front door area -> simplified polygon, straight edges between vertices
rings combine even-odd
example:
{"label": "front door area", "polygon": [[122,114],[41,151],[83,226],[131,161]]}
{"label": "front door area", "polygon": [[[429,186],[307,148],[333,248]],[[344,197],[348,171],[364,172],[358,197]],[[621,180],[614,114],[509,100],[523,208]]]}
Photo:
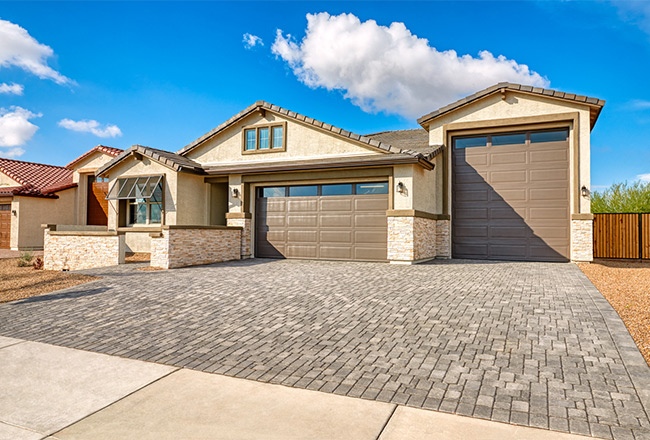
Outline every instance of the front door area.
{"label": "front door area", "polygon": [[10,202],[5,204],[0,204],[0,249],[10,249],[11,220],[11,206]]}
{"label": "front door area", "polygon": [[97,178],[93,175],[88,176],[87,197],[87,225],[107,225],[108,207],[108,200],[106,200],[108,192],[108,179],[104,178]]}

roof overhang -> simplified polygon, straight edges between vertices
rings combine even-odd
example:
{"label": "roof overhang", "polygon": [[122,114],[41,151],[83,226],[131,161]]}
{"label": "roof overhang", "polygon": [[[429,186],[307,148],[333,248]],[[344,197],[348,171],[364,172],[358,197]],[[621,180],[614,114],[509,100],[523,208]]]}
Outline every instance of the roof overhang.
{"label": "roof overhang", "polygon": [[432,170],[435,165],[425,159],[403,154],[396,155],[385,155],[362,158],[338,160],[317,160],[289,161],[277,163],[251,164],[234,164],[210,167],[206,165],[205,170],[208,175],[215,176],[234,174],[253,174],[296,171],[324,170],[329,169],[358,168],[384,166],[406,164],[416,164],[428,170]]}
{"label": "roof overhang", "polygon": [[543,88],[510,83],[506,83],[497,84],[475,93],[453,103],[438,109],[428,114],[421,117],[417,120],[418,124],[425,128],[434,120],[487,97],[499,93],[505,96],[506,93],[513,92],[535,96],[540,96],[551,99],[583,105],[589,107],[590,111],[590,125],[592,130],[606,101],[597,98],[574,94]]}
{"label": "roof overhang", "polygon": [[[98,169],[94,175],[101,176],[125,160],[131,157],[141,161],[144,156],[176,172],[187,172],[195,174],[204,174],[203,169],[201,165],[186,158],[180,156],[175,153],[155,149],[139,145],[134,145]],[[175,161],[174,156],[178,157]]]}

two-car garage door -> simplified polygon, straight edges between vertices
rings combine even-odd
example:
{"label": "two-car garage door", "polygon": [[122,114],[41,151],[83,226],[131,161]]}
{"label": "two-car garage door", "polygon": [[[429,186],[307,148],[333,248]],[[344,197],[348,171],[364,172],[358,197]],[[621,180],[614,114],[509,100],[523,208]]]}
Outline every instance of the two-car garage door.
{"label": "two-car garage door", "polygon": [[388,186],[387,182],[366,182],[362,183],[344,183],[263,187],[257,189],[255,228],[256,256],[270,258],[295,258],[341,260],[384,261],[387,257],[387,232]]}
{"label": "two-car garage door", "polygon": [[569,171],[569,153],[568,130],[562,129],[460,137],[454,138],[453,146],[452,217],[452,257],[459,258],[521,260],[542,261],[565,261],[569,258],[570,240]]}

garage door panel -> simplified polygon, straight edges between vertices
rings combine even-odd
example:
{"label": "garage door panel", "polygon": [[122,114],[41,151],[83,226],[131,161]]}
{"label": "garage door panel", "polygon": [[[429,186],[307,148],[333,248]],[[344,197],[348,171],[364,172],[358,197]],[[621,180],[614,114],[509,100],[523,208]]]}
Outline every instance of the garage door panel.
{"label": "garage door panel", "polygon": [[353,212],[353,204],[350,198],[335,199],[330,197],[324,197],[319,201],[320,205],[320,211],[332,211]]}
{"label": "garage door panel", "polygon": [[570,174],[568,141],[503,146],[471,147],[453,150],[452,217],[452,256],[461,258],[541,260],[558,261],[568,259],[570,237],[569,182]]}
{"label": "garage door panel", "polygon": [[[295,197],[281,197],[257,198],[256,220],[256,255],[260,257],[325,259],[346,260],[354,259],[361,260],[385,261],[387,257],[387,224],[388,194],[352,194],[350,195]],[[291,185],[288,191],[291,195]]]}
{"label": "garage door panel", "polygon": [[299,242],[303,243],[308,242],[318,243],[318,231],[314,230],[313,231],[297,230],[290,230],[286,233],[288,242]]}
{"label": "garage door panel", "polygon": [[292,213],[297,212],[310,212],[317,211],[317,207],[318,201],[314,199],[310,200],[306,200],[302,198],[299,200],[288,200],[287,205],[288,212]]}

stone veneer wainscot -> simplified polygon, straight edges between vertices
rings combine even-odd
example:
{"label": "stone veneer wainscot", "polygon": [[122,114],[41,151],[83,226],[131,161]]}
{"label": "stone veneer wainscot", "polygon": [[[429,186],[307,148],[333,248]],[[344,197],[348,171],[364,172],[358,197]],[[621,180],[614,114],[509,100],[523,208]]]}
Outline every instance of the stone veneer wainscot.
{"label": "stone veneer wainscot", "polygon": [[119,234],[115,231],[56,231],[56,225],[44,225],[44,270],[78,270],[112,266],[124,263],[125,249],[124,236]]}
{"label": "stone veneer wainscot", "polygon": [[578,262],[588,262],[593,261],[593,220],[589,219],[572,219],[571,224],[571,260]]}

